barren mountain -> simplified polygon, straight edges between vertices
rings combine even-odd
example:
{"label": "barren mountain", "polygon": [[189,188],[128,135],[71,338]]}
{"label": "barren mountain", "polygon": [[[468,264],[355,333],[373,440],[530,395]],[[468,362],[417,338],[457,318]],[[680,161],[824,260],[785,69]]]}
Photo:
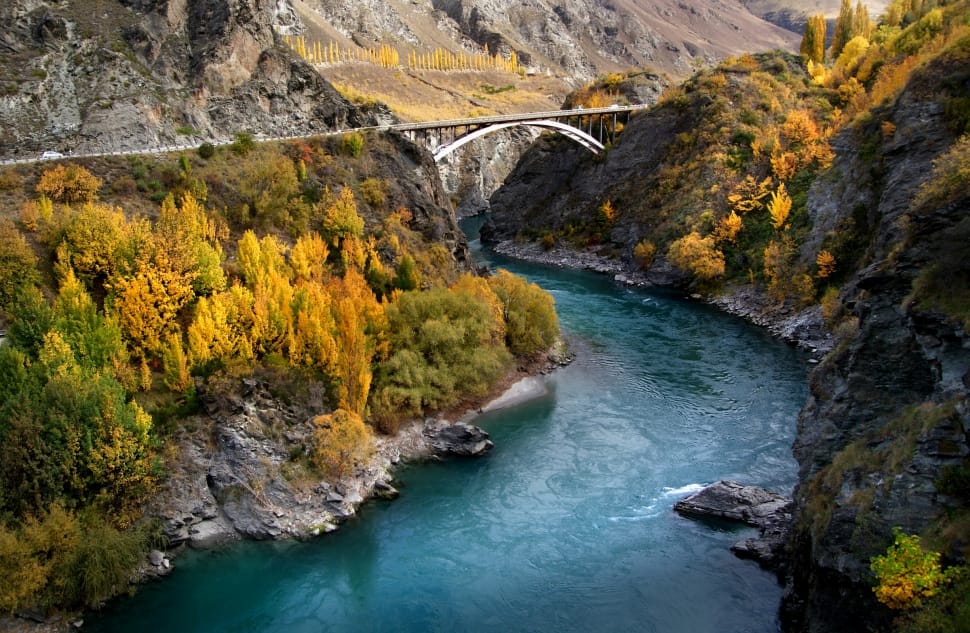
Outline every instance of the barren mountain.
{"label": "barren mountain", "polygon": [[[710,0],[688,3],[677,0],[462,0],[384,1],[308,0],[296,3],[299,15],[316,14],[333,30],[361,45],[390,42],[406,47],[423,48],[488,47],[493,53],[515,51],[523,64],[537,71],[546,71],[585,81],[602,72],[647,65],[675,76],[685,76],[693,68],[736,53],[774,48],[791,48],[797,44],[797,36],[757,18],[735,0]],[[318,36],[327,36],[325,27]]]}
{"label": "barren mountain", "polygon": [[[746,50],[796,46],[797,36],[752,16],[737,0],[711,0],[689,4],[672,0],[577,0],[512,2],[508,0],[360,0],[85,0],[7,0],[0,5],[0,157],[31,156],[46,150],[85,152],[130,149],[231,138],[238,131],[268,134],[306,134],[378,120],[359,113],[322,78],[326,66],[308,64],[283,43],[283,34],[302,35],[308,42],[360,48],[389,43],[400,51],[402,60],[411,51],[484,51],[508,55],[514,50],[523,66],[575,84],[607,71],[645,65],[678,78],[697,66]],[[546,91],[553,102],[567,91]],[[401,75],[415,75],[402,66]]]}

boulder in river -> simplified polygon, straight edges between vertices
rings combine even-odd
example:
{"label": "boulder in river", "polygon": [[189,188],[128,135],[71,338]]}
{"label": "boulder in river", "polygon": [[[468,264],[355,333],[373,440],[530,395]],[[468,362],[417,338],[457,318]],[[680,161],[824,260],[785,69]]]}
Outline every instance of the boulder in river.
{"label": "boulder in river", "polygon": [[429,421],[425,423],[425,433],[436,455],[479,456],[489,451],[494,445],[488,438],[488,433],[476,426],[463,422],[449,423],[445,421]]}
{"label": "boulder in river", "polygon": [[732,481],[721,480],[677,502],[673,509],[683,515],[695,517],[713,517],[740,522],[759,529],[760,535],[735,544],[731,549],[738,557],[754,559],[766,568],[779,571],[782,551],[790,528],[792,499],[756,486],[748,486]]}

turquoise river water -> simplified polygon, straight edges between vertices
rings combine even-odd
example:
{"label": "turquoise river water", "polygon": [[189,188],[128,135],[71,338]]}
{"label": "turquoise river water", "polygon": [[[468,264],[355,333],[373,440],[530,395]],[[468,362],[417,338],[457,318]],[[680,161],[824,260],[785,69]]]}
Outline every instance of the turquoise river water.
{"label": "turquoise river water", "polygon": [[790,451],[796,415],[806,396],[806,356],[757,329],[707,307],[661,293],[622,288],[595,274],[525,265],[488,255],[492,263],[525,275],[554,294],[561,323],[578,356],[572,364],[546,377],[548,395],[477,419],[497,444],[485,458],[408,466],[398,472],[401,495],[396,501],[370,503],[338,532],[306,543],[247,543],[217,551],[182,555],[173,574],[87,618],[85,632],[244,632],[407,631],[758,633],[778,631],[777,611],[781,589],[772,575],[730,554],[729,545],[754,531],[679,518],[672,510],[674,501],[700,486],[726,477],[790,493],[796,475]]}

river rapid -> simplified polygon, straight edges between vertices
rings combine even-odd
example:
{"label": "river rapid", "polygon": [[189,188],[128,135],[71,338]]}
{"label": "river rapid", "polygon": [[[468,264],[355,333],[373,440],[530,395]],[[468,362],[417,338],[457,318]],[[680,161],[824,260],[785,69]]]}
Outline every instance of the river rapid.
{"label": "river rapid", "polygon": [[175,573],[88,618],[83,630],[100,632],[155,631],[173,632],[470,631],[729,633],[777,631],[781,589],[773,575],[733,556],[728,547],[754,530],[681,518],[672,511],[673,502],[704,485],[725,477],[790,494],[797,474],[791,450],[797,413],[806,398],[807,356],[737,318],[666,293],[625,288],[592,273],[526,265],[476,250],[477,257],[527,276],[554,294],[561,325],[577,357],[571,365],[542,378],[547,393],[523,404],[487,413],[475,421],[490,433],[496,446],[485,458],[405,466],[398,473],[401,496],[393,502],[372,502],[337,532],[307,543],[243,543],[213,552],[191,552],[178,558]]}

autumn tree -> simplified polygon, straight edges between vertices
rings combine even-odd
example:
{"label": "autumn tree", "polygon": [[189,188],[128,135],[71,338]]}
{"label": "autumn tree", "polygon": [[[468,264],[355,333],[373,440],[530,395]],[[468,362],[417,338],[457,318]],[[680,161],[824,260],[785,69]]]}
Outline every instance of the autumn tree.
{"label": "autumn tree", "polygon": [[113,279],[109,304],[112,312],[118,320],[133,350],[139,358],[155,357],[161,352],[163,341],[169,336],[180,332],[176,318],[180,310],[193,296],[192,277],[171,264],[160,251],[153,262],[147,262],[131,277]]}
{"label": "autumn tree", "polygon": [[878,600],[893,609],[905,610],[920,606],[926,598],[934,595],[938,590],[951,581],[952,576],[944,572],[940,563],[940,552],[925,552],[920,543],[920,537],[916,535],[907,535],[898,528],[894,530],[894,543],[887,550],[886,554],[872,558],[870,567],[876,579],[877,583],[873,590]]}
{"label": "autumn tree", "polygon": [[160,249],[175,270],[192,277],[191,284],[196,295],[204,296],[225,288],[226,280],[222,267],[222,251],[217,237],[215,224],[209,217],[203,205],[190,192],[184,192],[178,202],[171,195],[163,201],[154,229],[156,241],[155,248]]}
{"label": "autumn tree", "polygon": [[727,199],[733,211],[741,215],[761,209],[764,205],[764,200],[770,193],[770,188],[773,182],[770,176],[760,181],[750,174],[734,186]]}
{"label": "autumn tree", "polygon": [[384,307],[378,303],[362,274],[355,270],[349,270],[341,281],[333,287],[333,312],[336,329],[334,340],[336,344],[335,367],[334,372],[337,384],[338,406],[358,415],[363,415],[372,382],[372,363],[384,325]]}
{"label": "autumn tree", "polygon": [[778,186],[776,191],[772,193],[768,206],[768,210],[772,220],[773,227],[777,230],[781,230],[785,225],[792,207],[793,202],[785,187],[784,182]]}
{"label": "autumn tree", "polygon": [[715,241],[727,244],[733,244],[737,239],[737,237],[743,227],[743,222],[740,216],[732,209],[727,215],[723,216],[719,219],[715,228],[714,235]]}
{"label": "autumn tree", "polygon": [[820,279],[825,279],[832,275],[836,269],[836,259],[830,251],[826,250],[823,250],[818,253],[816,258],[817,272],[816,276]]}
{"label": "autumn tree", "polygon": [[64,232],[62,245],[57,252],[58,260],[71,266],[80,278],[91,286],[105,282],[115,270],[118,262],[118,251],[127,233],[125,216],[120,209],[106,205],[88,203],[72,214]]}
{"label": "autumn tree", "polygon": [[358,414],[342,409],[337,409],[334,413],[318,416],[314,420],[314,433],[310,460],[330,477],[339,478],[351,475],[357,465],[372,454],[374,450],[374,441],[370,430]]}
{"label": "autumn tree", "polygon": [[102,181],[82,166],[72,163],[65,165],[59,164],[54,168],[43,172],[35,190],[55,202],[73,205],[93,202],[101,185]]}
{"label": "autumn tree", "polygon": [[843,48],[853,37],[853,31],[854,11],[850,0],[841,0],[840,11],[835,24],[831,48],[831,57],[834,59],[839,56]]}
{"label": "autumn tree", "polygon": [[311,281],[319,283],[324,280],[327,267],[327,260],[331,249],[318,233],[309,233],[299,237],[293,247],[290,254],[290,265],[293,271],[293,277],[296,282]]}
{"label": "autumn tree", "polygon": [[206,297],[200,297],[196,305],[192,321],[187,329],[187,355],[189,364],[194,367],[205,367],[210,361],[223,361],[233,358],[248,360],[253,359],[254,297],[250,290],[237,283],[225,291]]}
{"label": "autumn tree", "polygon": [[648,270],[652,265],[654,261],[656,253],[656,245],[651,241],[644,239],[637,243],[638,244],[634,247],[633,256],[643,270]]}
{"label": "autumn tree", "polygon": [[363,219],[359,216],[352,189],[348,187],[343,187],[336,199],[332,201],[324,208],[322,216],[322,234],[324,238],[336,245],[344,238],[348,236],[359,237],[363,235],[364,225]]}
{"label": "autumn tree", "polygon": [[163,379],[166,386],[176,392],[185,392],[191,384],[191,379],[188,360],[183,347],[181,334],[177,332],[169,334],[163,342],[163,347],[161,351],[161,357],[163,365]]}
{"label": "autumn tree", "polygon": [[723,254],[716,246],[713,235],[702,237],[695,231],[673,242],[668,249],[668,257],[673,264],[683,271],[691,273],[700,280],[709,281],[723,276],[725,271],[725,262]]}
{"label": "autumn tree", "polygon": [[816,14],[809,17],[807,21],[803,37],[800,46],[800,54],[807,59],[815,63],[821,63],[824,57],[826,30],[827,26],[824,14]]}

